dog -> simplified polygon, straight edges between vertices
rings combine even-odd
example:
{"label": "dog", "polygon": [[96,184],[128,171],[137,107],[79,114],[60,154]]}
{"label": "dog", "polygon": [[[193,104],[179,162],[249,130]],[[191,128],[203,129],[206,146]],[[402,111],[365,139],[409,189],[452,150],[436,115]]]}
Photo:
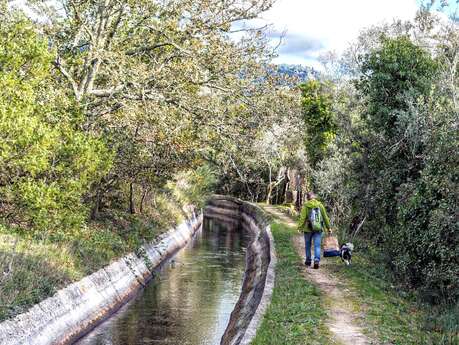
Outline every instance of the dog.
{"label": "dog", "polygon": [[345,243],[347,244],[343,244],[340,249],[340,256],[342,260],[346,265],[350,265],[351,264],[352,256],[352,252],[354,249],[354,245],[351,243]]}

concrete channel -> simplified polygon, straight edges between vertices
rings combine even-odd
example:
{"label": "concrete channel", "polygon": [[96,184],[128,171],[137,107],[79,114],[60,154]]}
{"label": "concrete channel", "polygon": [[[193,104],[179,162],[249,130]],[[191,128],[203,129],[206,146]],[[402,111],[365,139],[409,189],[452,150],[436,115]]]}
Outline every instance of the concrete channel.
{"label": "concrete channel", "polygon": [[[208,203],[202,214],[192,214],[188,220],[164,234],[153,243],[142,247],[137,253],[132,253],[114,262],[108,266],[59,291],[53,296],[32,307],[29,311],[14,318],[0,323],[0,345],[25,345],[72,344],[91,331],[95,333],[112,319],[121,318],[124,310],[131,307],[125,303],[143,305],[142,294],[149,295],[148,288],[162,279],[151,279],[156,275],[162,275],[159,269],[179,251],[199,236],[203,221],[209,220],[230,225],[232,229],[242,232],[248,239],[244,246],[245,260],[233,288],[237,293],[231,302],[232,313],[225,320],[226,327],[219,326],[223,334],[208,342],[195,341],[200,344],[231,345],[249,344],[253,338],[270,301],[274,282],[275,250],[268,222],[262,210],[255,205],[225,196],[214,196]],[[242,286],[236,283],[238,279],[242,280]],[[178,345],[182,345],[183,341],[175,340]],[[161,313],[161,303],[157,307]],[[163,327],[158,323],[157,328]],[[164,291],[170,289],[165,286]],[[98,333],[107,332],[103,330]]]}

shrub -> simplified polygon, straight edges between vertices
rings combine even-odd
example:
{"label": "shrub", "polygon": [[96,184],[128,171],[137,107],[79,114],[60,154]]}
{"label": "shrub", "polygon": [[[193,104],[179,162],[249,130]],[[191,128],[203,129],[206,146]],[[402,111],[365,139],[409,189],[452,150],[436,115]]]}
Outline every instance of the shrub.
{"label": "shrub", "polygon": [[87,212],[81,201],[82,196],[87,192],[91,184],[106,172],[110,165],[110,154],[101,140],[81,130],[79,111],[73,106],[71,101],[54,89],[51,73],[53,52],[48,50],[48,42],[37,34],[27,20],[19,18],[10,18],[0,22],[0,213],[6,222],[17,224],[43,234],[65,229],[75,229],[81,226]]}

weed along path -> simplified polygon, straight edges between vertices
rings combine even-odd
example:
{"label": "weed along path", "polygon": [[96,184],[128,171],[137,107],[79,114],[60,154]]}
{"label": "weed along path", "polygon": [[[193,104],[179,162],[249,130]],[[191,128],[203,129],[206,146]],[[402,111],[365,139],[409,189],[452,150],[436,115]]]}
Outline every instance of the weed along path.
{"label": "weed along path", "polygon": [[[324,304],[329,317],[326,324],[336,340],[345,345],[349,344],[358,345],[377,344],[362,333],[362,329],[356,325],[355,320],[358,316],[352,310],[352,305],[343,293],[347,287],[332,275],[327,268],[327,259],[321,261],[321,268],[317,270],[305,267],[301,270],[305,279],[311,282],[318,287],[322,294],[324,299]],[[285,224],[294,228],[297,225],[291,217],[283,213],[274,206],[266,205],[262,205],[264,210]],[[293,244],[296,251],[301,258],[304,258],[304,241],[302,236],[299,234],[292,238]]]}

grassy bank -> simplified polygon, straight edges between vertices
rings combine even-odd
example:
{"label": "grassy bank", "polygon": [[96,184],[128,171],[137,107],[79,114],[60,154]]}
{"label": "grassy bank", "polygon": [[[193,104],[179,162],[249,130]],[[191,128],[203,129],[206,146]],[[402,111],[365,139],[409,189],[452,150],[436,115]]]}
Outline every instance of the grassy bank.
{"label": "grassy bank", "polygon": [[354,255],[352,267],[345,267],[338,259],[327,267],[343,284],[357,315],[361,315],[359,322],[367,334],[373,338],[379,340],[381,344],[408,345],[459,345],[458,326],[459,317],[457,309],[424,305],[416,302],[413,296],[398,288],[389,272],[377,260],[377,252],[369,253],[358,252],[359,245]]}
{"label": "grassy bank", "polygon": [[0,224],[0,267],[4,273],[0,276],[0,321],[7,319],[26,311],[33,305],[52,295],[61,288],[88,275],[127,253],[134,251],[142,244],[153,240],[157,236],[174,225],[182,219],[182,214],[177,204],[164,199],[157,204],[158,208],[154,212],[150,210],[148,216],[132,215],[120,210],[111,210],[102,214],[99,220],[91,223],[75,232],[62,238],[50,235],[42,238],[33,237],[26,231]]}
{"label": "grassy bank", "polygon": [[[341,283],[341,287],[353,309],[354,313],[358,316],[356,320],[367,335],[381,344],[402,345],[459,345],[459,306],[433,306],[420,303],[416,300],[415,295],[398,285],[395,278],[386,266],[381,254],[377,249],[355,241],[356,249],[353,258],[353,264],[346,268],[338,258],[329,258],[326,267]],[[281,205],[277,207],[283,213],[296,217],[295,210],[289,205]]]}
{"label": "grassy bank", "polygon": [[116,200],[107,198],[95,221],[84,222],[84,226],[52,227],[37,230],[25,222],[13,223],[6,218],[0,218],[0,321],[13,317],[28,310],[31,306],[52,295],[58,290],[94,272],[126,254],[137,250],[142,244],[153,241],[157,236],[181,222],[186,217],[183,205],[195,205],[198,210],[212,192],[215,179],[212,172],[206,166],[192,171],[185,171],[175,175],[164,188],[152,189],[146,194],[134,193],[134,204],[140,206],[136,214],[129,214],[129,189],[127,183],[124,187],[124,194],[118,194]]}
{"label": "grassy bank", "polygon": [[256,337],[252,345],[280,345],[287,344],[292,345],[307,344],[311,345],[320,344],[334,344],[325,323],[327,316],[323,308],[320,292],[303,278],[301,271],[302,267],[301,260],[296,253],[291,243],[292,229],[280,223],[272,223],[272,231],[275,242],[278,261],[276,268],[276,279],[271,304],[267,311]]}

